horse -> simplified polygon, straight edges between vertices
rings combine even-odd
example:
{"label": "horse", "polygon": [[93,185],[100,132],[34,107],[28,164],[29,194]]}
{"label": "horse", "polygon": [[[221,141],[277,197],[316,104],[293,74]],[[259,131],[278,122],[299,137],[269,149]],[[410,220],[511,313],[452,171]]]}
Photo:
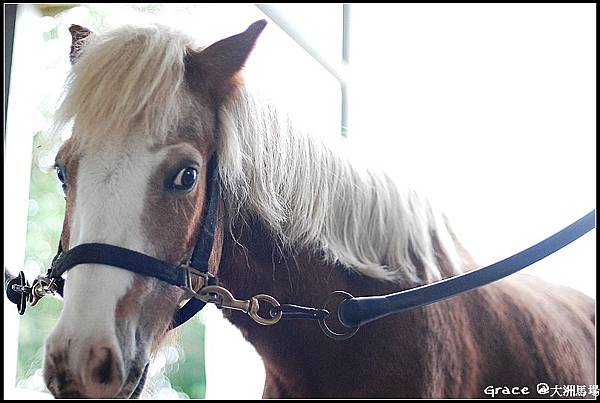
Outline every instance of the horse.
{"label": "horse", "polygon": [[[210,251],[209,270],[236,298],[247,299],[259,293],[304,306],[318,306],[335,290],[345,290],[356,296],[381,295],[418,286],[473,269],[478,266],[460,242],[446,217],[423,195],[390,179],[385,173],[355,163],[327,143],[297,128],[289,117],[254,94],[243,81],[243,68],[267,22],[260,20],[245,31],[203,47],[179,30],[159,25],[140,27],[126,26],[101,34],[72,25],[71,68],[64,97],[55,115],[57,133],[72,121],[72,134],[56,154],[56,169],[65,193],[66,209],[60,243],[65,251],[90,241],[107,243],[178,264],[187,260],[199,234],[205,205],[209,158],[218,156],[219,195],[214,243]],[[382,318],[364,327],[348,340],[328,339],[312,321],[283,320],[272,326],[260,326],[242,312],[223,309],[223,314],[256,349],[264,363],[266,375],[263,398],[489,398],[488,388],[510,388],[530,397],[542,397],[535,386],[595,383],[594,300],[572,289],[553,285],[534,277],[519,274],[454,298]],[[172,327],[173,315],[189,296],[179,288],[153,278],[103,264],[81,264],[71,270],[64,284],[64,308],[56,326],[45,342],[43,371],[47,387],[55,397],[119,398],[138,397],[145,384],[145,367]]]}

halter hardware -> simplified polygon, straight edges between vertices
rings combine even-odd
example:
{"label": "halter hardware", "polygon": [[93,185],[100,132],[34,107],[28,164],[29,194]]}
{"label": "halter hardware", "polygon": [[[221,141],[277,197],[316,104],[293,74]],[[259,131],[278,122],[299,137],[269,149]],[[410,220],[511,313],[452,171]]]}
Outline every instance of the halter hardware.
{"label": "halter hardware", "polygon": [[259,315],[260,301],[264,301],[270,303],[275,308],[281,306],[279,302],[274,297],[264,294],[258,294],[248,300],[239,300],[233,297],[230,291],[223,287],[214,285],[212,286],[206,286],[199,290],[193,297],[198,299],[206,303],[214,303],[218,309],[228,309],[237,310],[247,314],[257,323],[264,325],[272,325],[278,322],[283,316],[282,312],[277,313],[270,318],[264,318]]}
{"label": "halter hardware", "polygon": [[[186,285],[179,288],[184,289],[190,296],[203,302],[215,304],[218,309],[230,309],[240,311],[247,314],[257,323],[264,325],[271,325],[275,324],[284,316],[281,310],[276,313],[271,313],[271,318],[264,318],[259,315],[260,301],[269,302],[273,307],[270,312],[282,305],[273,297],[265,294],[258,294],[248,300],[239,300],[235,298],[229,290],[221,286],[213,285],[206,285],[213,283],[216,277],[210,273],[205,273],[188,266],[180,266],[186,270]],[[45,295],[54,295],[58,293],[59,287],[56,278],[49,278],[43,275],[38,276],[30,286],[26,280],[22,271],[17,278],[20,283],[11,284],[6,289],[25,297],[24,303],[17,303],[20,315],[24,314],[28,302],[30,306],[35,306]],[[191,274],[201,276],[204,280],[204,286],[198,291],[192,290]]]}
{"label": "halter hardware", "polygon": [[185,285],[181,288],[184,288],[194,294],[197,292],[193,290],[192,276],[190,275],[195,275],[203,279],[203,287],[209,284],[216,283],[217,279],[212,273],[198,270],[191,266],[189,262],[188,263],[180,266],[185,272]]}
{"label": "halter hardware", "polygon": [[29,282],[25,279],[24,271],[20,271],[18,276],[10,280],[7,285],[7,294],[10,301],[16,304],[20,315],[23,315],[26,309],[28,303],[32,306],[36,305],[42,297],[60,292],[59,284],[54,279],[50,279],[43,275],[38,276],[30,286]]}
{"label": "halter hardware", "polygon": [[52,295],[56,293],[58,289],[55,279],[49,279],[45,276],[41,275],[36,278],[31,287],[30,302],[30,306],[35,306],[39,301],[43,297],[47,295]]}
{"label": "halter hardware", "polygon": [[331,327],[326,323],[327,316],[318,320],[319,325],[322,331],[329,337],[336,340],[345,340],[354,336],[360,327],[359,325],[351,328],[344,325],[340,317],[340,310],[342,303],[350,299],[354,298],[351,294],[344,291],[335,291],[328,296],[323,304],[323,309],[326,309],[329,304],[335,299],[339,299],[340,296],[342,300],[338,302],[335,311],[337,315],[333,315],[342,326],[348,330],[343,333],[339,333],[331,329]]}

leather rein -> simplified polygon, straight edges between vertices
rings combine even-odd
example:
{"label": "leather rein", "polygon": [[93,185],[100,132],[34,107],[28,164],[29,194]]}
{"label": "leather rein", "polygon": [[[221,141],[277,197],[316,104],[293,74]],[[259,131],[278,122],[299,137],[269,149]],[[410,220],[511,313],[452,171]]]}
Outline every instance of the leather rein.
{"label": "leather rein", "polygon": [[[46,275],[37,277],[30,286],[22,271],[16,277],[6,274],[10,279],[5,286],[8,299],[17,305],[19,314],[23,314],[28,303],[33,307],[44,295],[55,294],[63,295],[64,281],[62,274],[80,264],[102,264],[117,267],[139,274],[155,278],[185,290],[189,301],[175,312],[171,328],[176,328],[190,319],[208,303],[214,303],[218,308],[239,310],[247,314],[256,322],[263,325],[274,325],[282,319],[316,319],[324,333],[333,339],[342,340],[352,337],[362,325],[392,314],[430,304],[470,291],[508,276],[550,255],[595,228],[595,210],[553,235],[535,245],[497,263],[429,284],[382,296],[355,297],[344,291],[336,291],[329,295],[321,308],[316,308],[280,303],[270,295],[259,294],[248,300],[238,300],[225,288],[218,285],[218,278],[209,272],[209,259],[213,248],[216,230],[220,188],[219,184],[217,159],[214,154],[210,159],[207,171],[207,199],[201,230],[190,258],[185,264],[174,264],[129,249],[102,243],[85,243],[63,252],[61,244]],[[270,304],[269,317],[259,316],[260,302]],[[201,277],[203,286],[196,292],[192,286],[192,276]],[[341,331],[333,330],[325,321],[329,318],[336,320]],[[331,311],[326,307],[336,300],[336,307]]]}

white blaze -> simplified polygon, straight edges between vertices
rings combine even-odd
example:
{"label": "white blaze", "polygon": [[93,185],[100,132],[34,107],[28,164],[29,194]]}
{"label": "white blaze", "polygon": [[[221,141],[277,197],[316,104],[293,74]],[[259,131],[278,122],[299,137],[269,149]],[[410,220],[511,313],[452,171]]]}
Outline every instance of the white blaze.
{"label": "white blaze", "polygon": [[[103,145],[92,150],[86,149],[79,162],[76,182],[74,207],[71,213],[70,244],[62,246],[70,249],[80,244],[97,242],[110,244],[149,254],[148,243],[144,238],[141,223],[149,180],[156,166],[156,156],[149,152],[146,144],[130,142],[124,149],[122,145]],[[118,302],[132,286],[133,272],[104,265],[88,264],[75,266],[68,271],[64,292],[64,307],[58,324],[48,341],[47,348],[58,351],[67,348],[65,344],[70,338],[69,353],[69,362],[73,371],[85,364],[90,346],[99,343],[107,343],[119,346],[115,330],[115,310]],[[133,332],[136,324],[132,323],[128,327]],[[120,351],[124,353],[134,354],[134,351]],[[123,356],[117,360],[122,363]]]}

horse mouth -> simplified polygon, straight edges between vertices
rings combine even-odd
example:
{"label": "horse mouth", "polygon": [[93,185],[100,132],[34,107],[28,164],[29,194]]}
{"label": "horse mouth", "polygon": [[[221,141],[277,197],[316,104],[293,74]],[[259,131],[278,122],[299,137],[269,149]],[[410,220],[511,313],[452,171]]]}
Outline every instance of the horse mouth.
{"label": "horse mouth", "polygon": [[[143,371],[137,370],[131,372],[135,375],[130,375],[117,394],[108,398],[115,399],[135,399],[139,398],[143,390],[147,375],[148,365],[147,363]],[[83,399],[96,398],[96,397],[88,395],[79,388],[79,384],[72,384],[66,388],[56,387],[56,385],[48,385],[48,389],[55,398],[64,399]]]}
{"label": "horse mouth", "polygon": [[146,365],[140,366],[132,366],[129,372],[127,379],[123,385],[120,392],[113,398],[120,399],[135,399],[139,398],[143,390],[147,377],[149,363],[144,364]]}
{"label": "horse mouth", "polygon": [[134,388],[132,388],[132,392],[129,394],[128,398],[132,399],[136,399],[139,398],[143,390],[147,376],[149,365],[147,362],[142,373],[138,378]]}

